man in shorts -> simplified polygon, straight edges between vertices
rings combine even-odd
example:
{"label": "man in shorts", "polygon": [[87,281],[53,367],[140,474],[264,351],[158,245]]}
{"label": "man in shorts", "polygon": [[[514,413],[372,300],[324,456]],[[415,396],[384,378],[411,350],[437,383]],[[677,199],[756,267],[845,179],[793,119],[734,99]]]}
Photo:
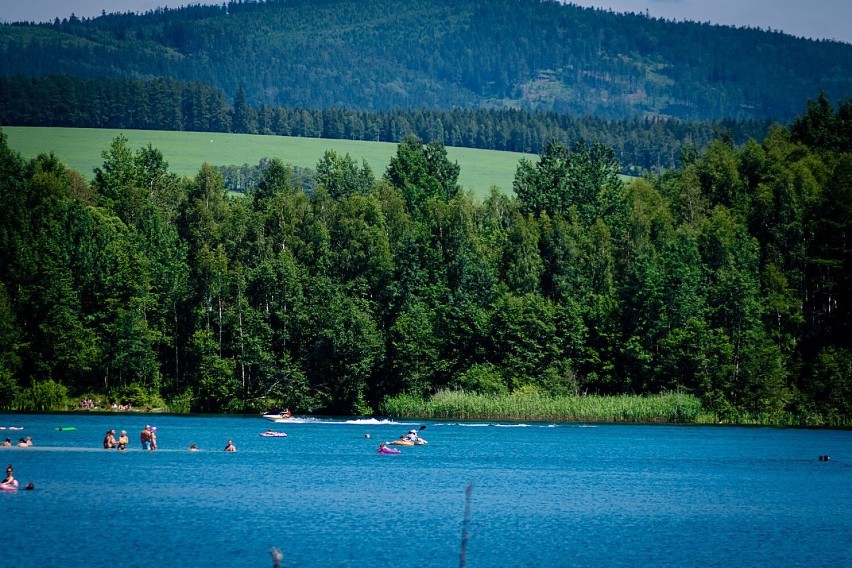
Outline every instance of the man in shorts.
{"label": "man in shorts", "polygon": [[150,425],[146,425],[140,434],[140,439],[142,446],[143,450],[151,450],[153,437]]}

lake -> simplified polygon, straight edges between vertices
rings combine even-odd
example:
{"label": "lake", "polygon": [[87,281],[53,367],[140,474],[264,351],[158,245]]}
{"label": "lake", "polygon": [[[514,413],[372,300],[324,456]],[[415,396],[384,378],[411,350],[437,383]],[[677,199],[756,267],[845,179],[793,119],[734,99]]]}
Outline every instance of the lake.
{"label": "lake", "polygon": [[[281,566],[459,567],[463,528],[467,527],[466,562],[468,567],[652,566],[852,566],[852,431],[702,426],[561,424],[308,418],[278,425],[259,417],[191,416],[75,413],[39,415],[0,414],[0,428],[0,438],[32,436],[34,447],[0,449],[0,461],[13,465],[20,484],[35,483],[34,491],[0,492],[3,533],[0,567],[106,567],[273,566],[271,549],[282,551]],[[376,446],[420,425],[428,446],[403,447],[401,455],[377,455]],[[101,449],[102,437],[109,428],[126,429],[132,442],[126,452]],[[158,451],[146,452],[139,445],[139,432],[147,424],[157,427]],[[269,427],[288,433],[288,438],[259,437]],[[465,523],[466,488],[471,485],[469,522]],[[222,451],[229,438],[237,445],[234,454]],[[186,451],[195,442],[202,451]]]}

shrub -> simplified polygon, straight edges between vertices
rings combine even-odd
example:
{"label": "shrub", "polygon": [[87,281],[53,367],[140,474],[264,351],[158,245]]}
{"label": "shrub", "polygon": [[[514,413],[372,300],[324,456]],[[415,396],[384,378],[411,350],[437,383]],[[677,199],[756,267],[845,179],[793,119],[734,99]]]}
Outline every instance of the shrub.
{"label": "shrub", "polygon": [[29,387],[21,391],[16,398],[14,405],[18,410],[27,411],[35,411],[39,412],[55,410],[66,410],[68,406],[67,389],[65,386],[50,379],[43,381],[36,381]]}

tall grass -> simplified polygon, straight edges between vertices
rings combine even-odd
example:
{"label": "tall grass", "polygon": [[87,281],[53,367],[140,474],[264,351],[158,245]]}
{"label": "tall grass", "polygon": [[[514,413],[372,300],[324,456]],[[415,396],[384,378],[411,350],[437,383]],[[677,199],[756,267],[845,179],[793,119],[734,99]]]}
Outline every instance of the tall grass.
{"label": "tall grass", "polygon": [[396,417],[416,417],[428,419],[474,419],[548,421],[571,422],[690,423],[709,422],[714,417],[704,409],[700,399],[691,395],[675,393],[647,396],[626,395],[614,396],[553,396],[538,392],[517,392],[509,394],[477,394],[454,390],[445,390],[437,393],[426,399],[405,394],[386,399],[381,406],[383,414]]}

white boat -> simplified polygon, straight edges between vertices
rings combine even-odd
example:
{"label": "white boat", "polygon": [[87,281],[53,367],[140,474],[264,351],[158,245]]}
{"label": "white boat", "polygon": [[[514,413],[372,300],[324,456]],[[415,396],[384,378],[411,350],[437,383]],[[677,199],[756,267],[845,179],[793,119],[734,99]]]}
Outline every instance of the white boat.
{"label": "white boat", "polygon": [[291,419],[292,415],[283,413],[276,413],[274,414],[264,414],[262,418],[275,422],[281,422],[286,421]]}
{"label": "white boat", "polygon": [[287,434],[283,432],[278,432],[270,430],[265,431],[267,432],[263,432],[259,434],[262,437],[279,437],[286,438]]}

